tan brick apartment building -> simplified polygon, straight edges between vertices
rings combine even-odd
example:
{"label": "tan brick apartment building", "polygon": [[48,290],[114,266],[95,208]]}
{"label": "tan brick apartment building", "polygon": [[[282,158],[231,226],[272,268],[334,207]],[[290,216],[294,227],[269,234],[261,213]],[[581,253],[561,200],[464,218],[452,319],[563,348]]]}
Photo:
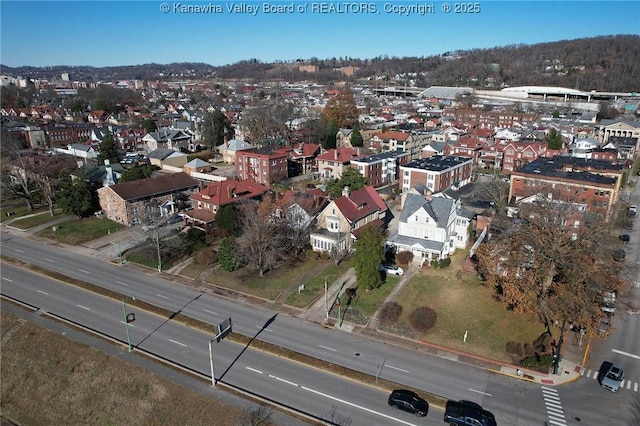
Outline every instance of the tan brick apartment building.
{"label": "tan brick apartment building", "polygon": [[417,185],[422,184],[433,193],[443,191],[450,187],[462,187],[471,181],[472,171],[473,159],[469,158],[454,156],[435,155],[425,158],[412,161],[400,167],[400,175],[399,186],[400,190],[404,192]]}
{"label": "tan brick apartment building", "polygon": [[288,157],[292,147],[286,147],[278,146],[276,147],[265,147],[236,151],[236,169],[238,177],[242,180],[252,180],[268,187],[273,183],[277,183],[288,178]]}
{"label": "tan brick apartment building", "polygon": [[555,156],[551,158],[539,158],[511,174],[510,183],[509,203],[514,202],[539,194],[551,201],[582,204],[586,206],[586,212],[609,219],[614,205],[619,196],[620,182],[622,175],[622,165],[600,160],[591,160],[560,156]]}

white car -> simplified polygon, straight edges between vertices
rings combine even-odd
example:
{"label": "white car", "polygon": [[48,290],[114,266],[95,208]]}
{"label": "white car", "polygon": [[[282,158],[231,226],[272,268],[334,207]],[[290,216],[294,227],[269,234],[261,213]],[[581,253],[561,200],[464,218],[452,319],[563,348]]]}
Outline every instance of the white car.
{"label": "white car", "polygon": [[404,274],[404,270],[400,267],[396,266],[397,265],[382,264],[380,267],[380,271],[384,272],[387,274],[401,276]]}

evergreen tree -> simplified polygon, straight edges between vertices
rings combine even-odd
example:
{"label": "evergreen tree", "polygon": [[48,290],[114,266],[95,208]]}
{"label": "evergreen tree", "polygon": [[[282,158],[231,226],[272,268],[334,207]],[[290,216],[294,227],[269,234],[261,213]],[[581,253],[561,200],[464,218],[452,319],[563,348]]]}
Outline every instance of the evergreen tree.
{"label": "evergreen tree", "polygon": [[237,269],[241,266],[241,258],[239,254],[239,247],[234,238],[230,237],[226,237],[222,241],[218,250],[218,259],[221,269],[229,272],[233,271]]}
{"label": "evergreen tree", "polygon": [[562,149],[563,145],[562,136],[560,132],[555,129],[551,129],[545,137],[545,141],[548,145],[548,148],[554,150],[558,150]]}
{"label": "evergreen tree", "polygon": [[202,138],[205,144],[212,148],[222,145],[225,141],[225,138],[230,139],[234,137],[234,131],[228,118],[221,110],[215,110],[215,111],[205,114],[204,119],[201,125],[201,130]]}
{"label": "evergreen tree", "polygon": [[354,246],[356,250],[355,259],[355,267],[358,286],[366,287],[370,290],[378,288],[382,285],[383,280],[379,270],[381,264],[384,259],[384,233],[380,228],[368,226],[361,234]]}
{"label": "evergreen tree", "polygon": [[141,126],[145,131],[146,133],[150,133],[156,131],[157,129],[157,125],[155,121],[151,119],[146,119],[142,122]]}
{"label": "evergreen tree", "polygon": [[220,208],[217,212],[214,220],[215,226],[225,231],[227,235],[236,236],[238,233],[238,229],[239,227],[237,219],[238,212],[233,204],[229,204]]}
{"label": "evergreen tree", "polygon": [[154,167],[154,166],[137,166],[123,171],[119,180],[118,183],[122,183],[151,177]]}
{"label": "evergreen tree", "polygon": [[112,164],[116,164],[119,160],[119,154],[117,145],[114,137],[109,133],[107,133],[100,144],[98,149],[99,149],[97,160],[99,164],[104,164],[104,160],[108,160]]}
{"label": "evergreen tree", "polygon": [[326,191],[333,199],[341,196],[344,187],[349,187],[350,192],[360,189],[369,184],[369,182],[358,170],[352,167],[347,167],[343,172],[342,176],[338,179],[333,179],[327,183]]}
{"label": "evergreen tree", "polygon": [[356,147],[361,147],[364,145],[364,141],[361,133],[358,126],[355,126],[350,137],[350,141],[352,146],[358,148]]}
{"label": "evergreen tree", "polygon": [[82,173],[73,180],[69,175],[60,182],[60,190],[58,204],[65,214],[73,214],[80,218],[89,216],[93,213],[95,204],[95,192],[94,192]]}

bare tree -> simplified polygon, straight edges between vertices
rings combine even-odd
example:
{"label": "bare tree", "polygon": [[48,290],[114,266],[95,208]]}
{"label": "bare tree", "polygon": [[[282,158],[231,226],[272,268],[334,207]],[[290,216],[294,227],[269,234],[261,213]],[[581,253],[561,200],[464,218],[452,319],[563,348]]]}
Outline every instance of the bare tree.
{"label": "bare tree", "polygon": [[2,132],[2,154],[0,184],[3,192],[25,200],[28,210],[32,211],[34,207],[33,202],[33,187],[31,177],[31,173],[32,167],[27,157],[23,154],[20,142],[11,135],[3,127]]}
{"label": "bare tree", "polygon": [[244,132],[252,143],[258,144],[266,139],[283,139],[288,143],[290,139],[290,130],[286,122],[291,119],[293,114],[293,104],[279,98],[277,99],[264,99],[260,100],[254,105],[246,109],[243,113],[238,125]]}
{"label": "bare tree", "polygon": [[32,174],[34,185],[41,193],[44,200],[47,204],[49,209],[50,215],[55,216],[54,207],[57,196],[58,186],[61,180],[70,174],[70,170],[73,170],[76,164],[73,156],[63,155],[56,155],[43,162],[36,172]]}
{"label": "bare tree", "polygon": [[267,426],[272,424],[271,421],[272,409],[271,407],[263,406],[262,405],[255,408],[248,409],[244,410],[244,414],[239,421],[238,426]]}
{"label": "bare tree", "polygon": [[242,250],[246,263],[254,266],[262,277],[267,271],[282,263],[287,257],[289,242],[278,220],[278,208],[272,200],[267,199],[259,203],[248,201],[240,205],[239,210],[240,214],[239,221],[242,234],[237,240]]}

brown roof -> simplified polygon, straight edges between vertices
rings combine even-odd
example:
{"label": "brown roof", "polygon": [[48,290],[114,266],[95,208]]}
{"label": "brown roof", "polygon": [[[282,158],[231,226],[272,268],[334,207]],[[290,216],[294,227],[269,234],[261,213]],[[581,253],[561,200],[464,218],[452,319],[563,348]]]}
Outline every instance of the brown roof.
{"label": "brown roof", "polygon": [[388,210],[388,208],[372,186],[366,186],[349,194],[349,196],[341,196],[334,201],[336,205],[350,223],[353,223],[360,219],[370,215],[376,212],[384,212]]}
{"label": "brown roof", "polygon": [[180,173],[167,174],[113,185],[109,187],[112,190],[124,200],[131,200],[138,199],[165,194],[182,190],[187,190],[199,187],[198,181],[185,173],[179,172]]}
{"label": "brown roof", "polygon": [[197,193],[191,195],[191,199],[208,203],[220,207],[247,199],[258,197],[267,192],[268,188],[251,180],[224,180],[226,181],[213,182],[204,189]]}

